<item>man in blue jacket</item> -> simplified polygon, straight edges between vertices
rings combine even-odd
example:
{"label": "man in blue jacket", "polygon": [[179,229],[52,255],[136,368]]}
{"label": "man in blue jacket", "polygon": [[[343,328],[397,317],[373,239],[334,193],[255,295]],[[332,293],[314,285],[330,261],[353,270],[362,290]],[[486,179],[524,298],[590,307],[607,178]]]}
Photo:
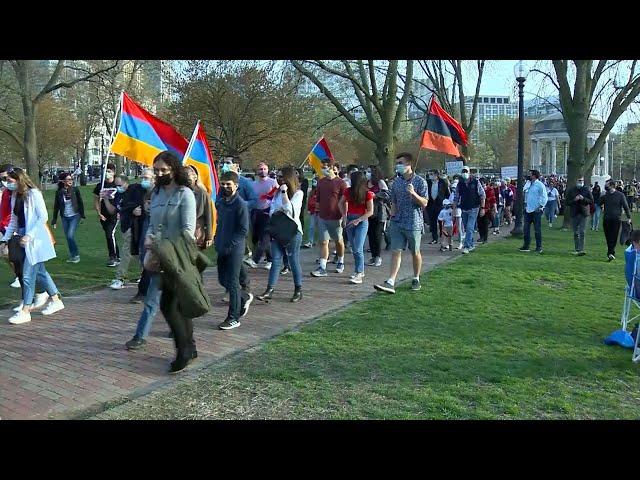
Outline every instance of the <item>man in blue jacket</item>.
{"label": "man in blue jacket", "polygon": [[536,252],[542,255],[542,243],[541,222],[543,211],[548,199],[546,187],[539,179],[541,173],[537,170],[531,170],[530,186],[525,193],[524,219],[523,246],[518,250],[522,252],[530,252],[530,245],[531,237],[530,233],[531,223],[534,223],[534,228],[536,243]]}
{"label": "man in blue jacket", "polygon": [[246,238],[249,228],[249,212],[246,201],[242,199],[239,193],[239,186],[238,173],[231,171],[225,171],[220,177],[220,195],[216,201],[217,221],[217,228],[214,242],[217,254],[218,274],[219,281],[229,294],[229,307],[227,317],[218,327],[223,330],[233,329],[240,326],[239,319],[247,314],[249,306],[253,299],[252,294],[240,289],[240,272],[242,264]]}

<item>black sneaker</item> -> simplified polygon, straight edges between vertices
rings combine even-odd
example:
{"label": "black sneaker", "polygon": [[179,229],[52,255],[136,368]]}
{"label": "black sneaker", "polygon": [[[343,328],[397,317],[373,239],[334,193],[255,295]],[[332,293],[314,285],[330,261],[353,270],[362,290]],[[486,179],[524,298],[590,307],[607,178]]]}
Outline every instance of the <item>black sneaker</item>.
{"label": "black sneaker", "polygon": [[140,349],[146,345],[146,340],[138,338],[134,336],[130,341],[126,342],[125,347],[129,350],[135,350]]}
{"label": "black sneaker", "polygon": [[107,267],[116,267],[119,263],[114,259],[110,259],[108,263],[107,262]]}
{"label": "black sneaker", "polygon": [[249,310],[249,307],[254,298],[253,294],[249,293],[247,299],[242,306],[242,308],[240,318],[246,316]]}
{"label": "black sneaker", "polygon": [[290,273],[290,268],[288,267],[283,267],[280,273],[280,275],[284,275]]}
{"label": "black sneaker", "polygon": [[394,285],[392,285],[387,281],[386,281],[382,284],[377,284],[373,286],[376,290],[392,294],[396,294],[395,290]]}
{"label": "black sneaker", "polygon": [[540,249],[536,249],[535,252],[539,254],[542,254],[543,253],[543,249],[541,247]]}
{"label": "black sneaker", "polygon": [[169,373],[172,374],[177,373],[183,370],[190,364],[193,359],[193,358],[184,359],[186,358],[180,358],[178,359],[177,359],[173,362],[171,362],[170,367]]}
{"label": "black sneaker", "polygon": [[582,251],[581,251],[576,255],[581,256],[585,256],[586,254],[586,252]]}
{"label": "black sneaker", "polygon": [[138,304],[143,302],[145,297],[139,293],[130,299],[129,303]]}
{"label": "black sneaker", "polygon": [[417,291],[421,289],[421,285],[419,279],[415,279],[415,277],[412,281],[412,285],[411,288],[413,291]]}
{"label": "black sneaker", "polygon": [[526,247],[525,248],[524,246],[519,249],[520,252],[529,252],[531,251],[530,248]]}
{"label": "black sneaker", "polygon": [[226,319],[225,321],[218,325],[218,328],[222,330],[228,330],[236,328],[240,326],[241,324],[240,322],[234,319]]}

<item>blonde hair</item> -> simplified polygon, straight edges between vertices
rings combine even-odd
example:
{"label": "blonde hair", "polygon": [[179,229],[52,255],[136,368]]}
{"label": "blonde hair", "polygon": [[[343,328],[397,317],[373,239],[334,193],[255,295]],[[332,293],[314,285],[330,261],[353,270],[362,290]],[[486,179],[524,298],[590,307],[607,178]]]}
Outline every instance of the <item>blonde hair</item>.
{"label": "blonde hair", "polygon": [[9,176],[17,181],[18,188],[16,190],[19,195],[24,195],[28,190],[33,189],[37,189],[37,185],[33,181],[26,172],[26,171],[20,168],[16,167],[7,172]]}

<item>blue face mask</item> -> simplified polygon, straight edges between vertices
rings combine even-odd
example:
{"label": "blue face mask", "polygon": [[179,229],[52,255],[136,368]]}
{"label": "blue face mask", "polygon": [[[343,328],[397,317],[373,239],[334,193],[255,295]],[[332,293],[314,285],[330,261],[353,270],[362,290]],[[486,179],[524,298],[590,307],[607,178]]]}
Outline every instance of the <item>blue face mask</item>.
{"label": "blue face mask", "polygon": [[146,179],[143,179],[141,182],[141,186],[145,189],[150,189],[152,185],[151,181]]}
{"label": "blue face mask", "polygon": [[222,167],[221,168],[221,172],[224,173],[231,171],[231,164],[229,163],[223,163]]}
{"label": "blue face mask", "polygon": [[403,164],[398,164],[395,166],[395,170],[397,174],[405,174],[408,167]]}
{"label": "blue face mask", "polygon": [[116,189],[117,193],[120,193],[121,194],[125,192],[125,188],[121,186],[117,186]]}
{"label": "blue face mask", "polygon": [[16,184],[18,183],[7,183],[7,187],[6,188],[11,191],[13,191],[17,190],[18,185]]}

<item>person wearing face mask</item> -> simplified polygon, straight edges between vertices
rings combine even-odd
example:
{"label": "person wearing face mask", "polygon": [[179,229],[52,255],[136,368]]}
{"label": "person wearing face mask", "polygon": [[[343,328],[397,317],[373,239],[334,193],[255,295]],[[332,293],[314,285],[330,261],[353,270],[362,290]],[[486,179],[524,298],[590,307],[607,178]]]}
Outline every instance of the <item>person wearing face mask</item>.
{"label": "person wearing face mask", "polygon": [[549,224],[549,228],[553,228],[553,221],[556,216],[556,213],[558,209],[559,193],[554,184],[550,180],[546,186],[548,200],[544,210],[544,214]]}
{"label": "person wearing face mask", "polygon": [[256,171],[258,177],[253,183],[253,190],[257,198],[255,208],[251,210],[250,214],[251,218],[251,226],[254,249],[252,258],[246,258],[243,262],[252,268],[256,268],[264,255],[266,259],[265,269],[271,269],[270,237],[266,228],[269,218],[269,209],[272,199],[278,188],[278,182],[268,176],[269,169],[266,163],[262,162],[258,164]]}
{"label": "person wearing face mask", "polygon": [[571,223],[574,234],[574,243],[575,249],[572,254],[578,256],[585,256],[584,243],[586,220],[589,215],[589,205],[593,204],[593,198],[590,189],[585,184],[583,176],[578,178],[575,186],[567,190],[566,199],[567,206],[570,206],[570,215]]}
{"label": "person wearing face mask", "polygon": [[524,231],[523,233],[524,245],[518,250],[522,252],[530,252],[530,229],[532,222],[534,225],[534,229],[536,241],[536,252],[542,255],[542,239],[541,220],[544,208],[547,202],[547,190],[543,183],[539,180],[540,176],[540,172],[536,170],[531,170],[529,178],[529,186],[524,196]]}
{"label": "person wearing face mask", "polygon": [[429,202],[426,209],[429,221],[429,225],[432,241],[429,243],[434,245],[438,243],[438,217],[443,205],[443,201],[449,198],[450,195],[449,182],[442,178],[438,169],[429,171],[427,182],[427,186],[429,194]]}
{"label": "person wearing face mask", "polygon": [[389,218],[390,206],[390,199],[389,188],[383,177],[383,173],[377,165],[370,165],[366,172],[366,177],[368,181],[368,187],[374,196],[374,210],[373,215],[369,217],[368,236],[369,245],[371,252],[371,259],[367,265],[378,267],[382,266],[381,249],[382,251],[382,241],[387,223]]}
{"label": "person wearing face mask", "polygon": [[391,207],[390,233],[392,254],[389,279],[381,284],[373,285],[377,291],[395,294],[395,282],[401,263],[402,250],[407,245],[412,254],[414,276],[411,288],[414,292],[421,289],[419,277],[422,265],[422,258],[420,250],[422,233],[424,228],[423,210],[428,204],[428,194],[426,181],[421,177],[415,174],[412,169],[413,155],[407,151],[397,155],[395,161],[395,171],[402,175],[394,180],[390,193]]}
{"label": "person wearing face mask", "polygon": [[615,248],[620,230],[621,224],[621,216],[623,208],[629,223],[631,220],[631,213],[624,194],[616,190],[613,182],[610,181],[605,184],[605,194],[600,196],[600,204],[604,210],[603,221],[603,228],[608,248],[607,255],[609,261],[615,260]]}
{"label": "person wearing face mask", "polygon": [[478,218],[485,215],[485,206],[486,196],[485,191],[481,184],[475,177],[471,175],[469,167],[463,166],[461,173],[461,179],[458,183],[454,197],[453,204],[453,208],[460,208],[465,232],[462,253],[467,254],[475,249],[474,233]]}
{"label": "person wearing face mask", "polygon": [[318,181],[317,190],[317,209],[319,216],[318,224],[320,241],[319,262],[319,267],[310,274],[315,277],[327,277],[326,267],[329,255],[329,239],[333,240],[336,244],[337,262],[335,272],[341,274],[344,270],[344,256],[345,248],[343,240],[342,222],[343,214],[339,207],[339,201],[347,187],[342,179],[336,176],[332,163],[334,159],[328,158],[322,160],[322,178]]}
{"label": "person wearing face mask", "polygon": [[69,173],[65,173],[60,176],[59,188],[56,193],[54,201],[53,215],[51,225],[54,229],[57,228],[57,222],[58,212],[61,212],[61,217],[65,236],[67,240],[70,257],[66,263],[80,263],[79,251],[75,239],[75,233],[81,219],[85,219],[84,207],[79,188],[74,185],[74,177]]}
{"label": "person wearing face mask", "polygon": [[453,223],[452,236],[457,235],[458,246],[457,249],[461,251],[464,247],[464,234],[462,218],[462,210],[458,207],[454,207],[454,203],[457,187],[460,181],[458,175],[456,175],[453,180],[451,184],[449,200],[451,207],[453,219]]}
{"label": "person wearing face mask", "polygon": [[114,164],[108,163],[105,171],[104,186],[99,181],[96,185],[93,192],[94,196],[94,207],[96,211],[105,235],[109,257],[107,266],[112,267],[116,267],[120,260],[120,254],[119,247],[116,241],[115,234],[118,221],[117,214],[111,214],[107,208],[103,199],[106,196],[113,200],[116,191],[115,178],[115,172],[116,168]]}
{"label": "person wearing face mask", "polygon": [[443,202],[443,207],[438,216],[438,221],[441,225],[441,240],[442,238],[440,249],[441,252],[452,250],[452,236],[454,220],[452,206],[449,199],[445,199]]}
{"label": "person wearing face mask", "polygon": [[129,186],[129,178],[125,175],[120,175],[115,178],[116,194],[112,202],[106,194],[102,198],[109,213],[118,215],[123,240],[121,251],[122,255],[121,260],[117,267],[116,277],[110,284],[111,289],[122,289],[125,285],[128,274],[131,257],[138,257],[139,251],[140,238],[143,234],[141,221],[142,211],[146,190],[138,183]]}
{"label": "person wearing face mask", "polygon": [[[130,299],[130,303],[140,303],[144,300],[150,287],[151,273],[144,269],[144,258],[146,251],[144,244],[145,237],[144,232],[148,230],[150,210],[150,201],[153,187],[154,187],[155,176],[151,167],[142,168],[140,185],[144,190],[143,206],[139,213],[139,219],[141,227],[140,231],[144,233],[140,236],[138,248],[140,262],[142,269],[140,280],[138,284],[138,290],[135,296]],[[156,304],[156,311],[159,307],[159,295]],[[138,212],[135,208],[133,212],[135,216]]]}
{"label": "person wearing face mask", "polygon": [[[12,205],[12,213],[11,220],[0,242],[5,245],[10,241],[17,240],[22,250],[23,259],[22,268],[22,296],[23,300],[18,311],[9,319],[9,323],[20,324],[31,321],[31,311],[44,305],[49,298],[49,303],[42,312],[43,315],[49,315],[65,308],[60,296],[58,289],[46,269],[45,263],[56,256],[51,234],[48,230],[46,224],[48,215],[42,194],[24,170],[17,168],[9,168],[7,172],[7,188],[13,192],[11,201]],[[35,295],[36,282],[40,283],[46,290],[46,294]]]}
{"label": "person wearing face mask", "polygon": [[222,330],[230,330],[240,326],[240,319],[246,315],[254,295],[240,288],[240,271],[242,267],[246,238],[249,227],[249,212],[247,203],[239,194],[239,175],[233,171],[226,171],[220,177],[220,195],[216,202],[216,209],[218,213],[216,235],[214,239],[215,248],[218,255],[218,278],[220,283],[229,294],[229,305],[226,319],[217,327]]}
{"label": "person wearing face mask", "polygon": [[[196,212],[195,196],[189,186],[190,182],[186,170],[182,165],[181,159],[173,152],[163,151],[154,158],[153,167],[156,178],[150,205],[150,219],[144,245],[145,249],[155,252],[154,247],[167,240],[177,242],[186,235],[195,242]],[[177,278],[168,276],[170,272],[165,271],[160,274],[162,278],[162,292],[160,302],[160,308],[171,330],[177,352],[176,358],[171,364],[169,372],[175,373],[184,369],[198,355],[193,337],[193,320],[184,313],[182,302],[189,300],[184,292],[178,291]]]}
{"label": "person wearing face mask", "polygon": [[[2,192],[0,196],[0,234],[4,235],[11,219],[11,198],[12,194],[11,190],[7,188],[7,184],[8,170],[13,169],[13,166],[9,164],[5,164],[0,167],[0,188]],[[14,271],[16,276],[13,283],[9,285],[13,288],[21,288],[22,286],[18,274]]]}

